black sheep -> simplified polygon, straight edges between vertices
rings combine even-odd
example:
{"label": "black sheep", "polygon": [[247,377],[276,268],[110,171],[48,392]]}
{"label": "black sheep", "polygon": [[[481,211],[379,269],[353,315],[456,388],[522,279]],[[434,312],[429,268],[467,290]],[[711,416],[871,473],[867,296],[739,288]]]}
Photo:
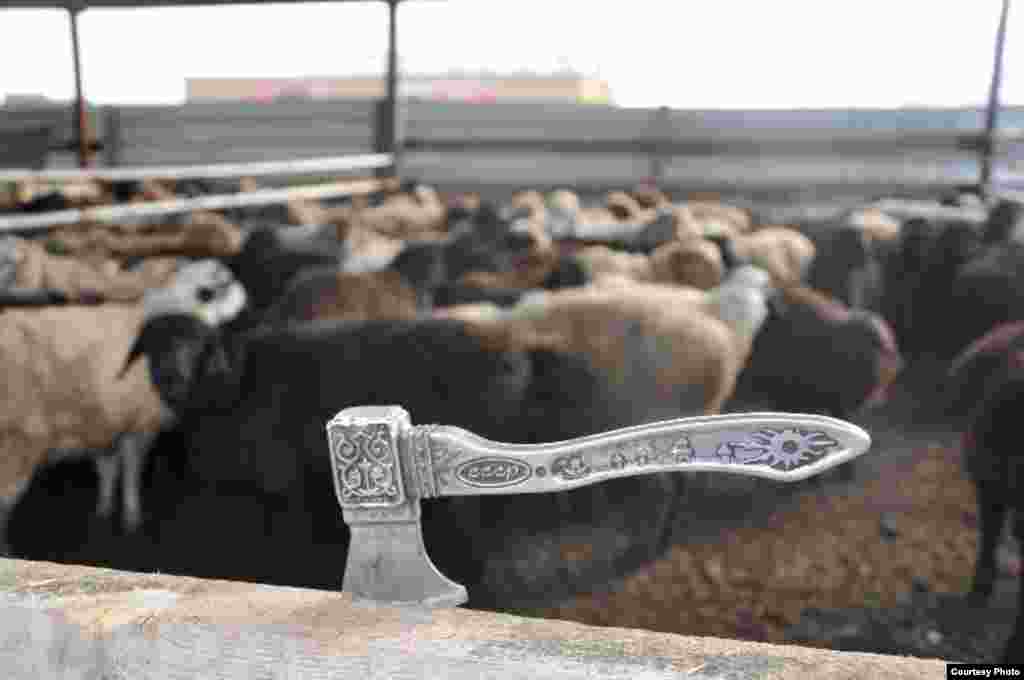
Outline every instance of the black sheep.
{"label": "black sheep", "polygon": [[[999,384],[992,388],[981,403],[963,437],[963,450],[967,471],[976,488],[980,528],[977,559],[973,583],[967,601],[976,606],[984,605],[993,593],[997,570],[996,553],[1008,510],[1013,510],[1013,531],[1017,540],[1024,544],[1024,485],[1024,457],[1020,452],[1017,437],[1020,432],[1021,414],[1024,403],[1024,374],[1019,361]],[[1024,660],[1024,582],[1021,582],[1018,597],[1018,611],[1014,629],[1000,659],[1000,663],[1019,663]]]}
{"label": "black sheep", "polygon": [[[862,409],[882,404],[887,399],[889,386],[904,366],[892,332],[884,321],[873,313],[861,310],[848,310],[841,304],[804,289],[792,289],[785,292],[786,299],[776,298],[769,303],[769,316],[755,338],[750,356],[738,379],[729,410],[748,410],[755,407],[779,411],[814,413],[845,419]],[[842,478],[849,482],[854,473],[853,464],[846,464],[839,469]]]}
{"label": "black sheep", "polygon": [[812,227],[806,224],[801,230],[812,242],[816,249],[816,254],[808,270],[806,279],[809,286],[827,294],[851,307],[858,308],[877,308],[876,302],[880,294],[882,273],[871,244],[861,228],[852,224],[846,219],[825,221]]}
{"label": "black sheep", "polygon": [[755,338],[750,358],[740,375],[734,397],[735,401],[767,401],[773,410],[822,414],[840,418],[847,418],[870,401],[881,401],[886,387],[903,365],[899,353],[880,318],[869,313],[851,311],[836,303],[830,305],[794,298],[791,290],[789,300],[776,298],[771,302],[769,316]]}
{"label": "black sheep", "polygon": [[516,305],[525,291],[521,289],[495,288],[485,288],[455,282],[457,283],[447,283],[438,288],[434,297],[434,304],[438,307],[446,307],[458,305],[485,302],[491,302],[499,306],[508,307]]}
{"label": "black sheep", "polygon": [[942,400],[942,415],[946,418],[959,422],[969,417],[975,405],[979,403],[993,384],[1003,379],[1010,367],[1010,362],[1024,355],[1024,321],[1015,321],[998,325],[982,337],[975,341],[956,358],[949,367],[941,392]]}
{"label": "black sheep", "polygon": [[962,322],[951,323],[952,310],[957,308],[952,299],[959,284],[955,283],[959,270],[976,258],[980,247],[979,236],[973,226],[965,222],[948,222],[935,225],[924,223],[907,224],[913,229],[906,237],[902,250],[889,258],[885,266],[885,299],[882,305],[883,315],[895,324],[901,348],[914,357],[929,353],[950,359],[971,340],[989,330],[972,325],[965,336],[953,328]]}
{"label": "black sheep", "polygon": [[1020,242],[1024,241],[1024,204],[1014,201],[1000,200],[991,211],[982,229],[982,239],[985,244],[1005,243],[1009,241]]}
{"label": "black sheep", "polygon": [[950,292],[946,299],[934,303],[934,320],[930,328],[935,334],[940,356],[951,359],[976,338],[981,337],[999,324],[1024,318],[1024,244],[1007,242],[989,246],[957,270],[949,286]]}
{"label": "black sheep", "polygon": [[[291,279],[304,269],[320,266],[330,266],[337,267],[344,256],[343,244],[339,241],[320,237],[319,232],[313,232],[306,228],[281,226],[255,228],[250,231],[240,252],[226,259],[226,263],[249,294],[250,306],[255,314],[262,313],[280,296]],[[291,230],[300,230],[300,233],[287,233]],[[308,238],[296,238],[303,235]]]}
{"label": "black sheep", "polygon": [[[356,405],[402,404],[417,422],[456,425],[492,439],[513,442],[551,442],[633,424],[650,416],[643,402],[621,386],[614,387],[581,359],[541,352],[495,352],[484,349],[459,321],[426,320],[414,322],[315,322],[274,329],[265,328],[228,338],[198,324],[166,322],[143,333],[133,355],[149,354],[156,386],[180,416],[192,476],[204,487],[214,487],[229,495],[259,498],[270,514],[302,516],[303,532],[311,543],[344,545],[347,538],[332,487],[323,425],[340,409]],[[468,584],[482,584],[489,551],[497,549],[512,532],[525,536],[557,531],[562,520],[554,493],[524,499],[513,496],[425,502],[424,525],[432,556],[445,572]],[[639,536],[630,547],[651,549],[662,539],[669,510],[676,501],[672,477],[646,475],[573,492],[574,514],[583,513],[591,523],[622,522]],[[624,511],[608,514],[604,499],[608,499]]]}

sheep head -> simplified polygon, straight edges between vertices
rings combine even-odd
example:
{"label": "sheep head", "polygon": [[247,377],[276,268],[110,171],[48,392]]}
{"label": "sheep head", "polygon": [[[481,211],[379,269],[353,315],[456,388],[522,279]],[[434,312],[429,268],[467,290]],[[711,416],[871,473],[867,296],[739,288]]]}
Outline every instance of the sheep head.
{"label": "sheep head", "polygon": [[743,339],[752,340],[768,317],[768,299],[775,294],[770,274],[759,267],[752,265],[745,265],[735,269],[722,285],[711,291],[718,317],[730,325]]}
{"label": "sheep head", "polygon": [[235,392],[230,363],[216,327],[235,318],[246,305],[246,293],[224,264],[214,260],[203,260],[182,265],[168,286],[147,293],[143,301],[144,319],[141,331],[129,351],[119,377],[124,377],[135,361],[144,355],[149,357],[151,378],[164,403],[176,414],[180,414],[190,403],[193,390],[199,376],[220,389],[210,389],[206,395],[209,402],[216,403]]}
{"label": "sheep head", "polygon": [[145,317],[149,319],[164,315],[181,314],[193,316],[213,327],[223,324],[237,317],[246,305],[247,299],[245,290],[224,263],[211,259],[206,259],[186,263],[180,266],[167,286],[148,291],[143,299]]}
{"label": "sheep head", "polygon": [[722,282],[725,272],[725,265],[721,254],[715,245],[702,239],[693,239],[686,242],[672,242],[658,247],[650,256],[650,264],[654,280],[661,283],[674,283],[692,286],[705,291],[718,286]]}

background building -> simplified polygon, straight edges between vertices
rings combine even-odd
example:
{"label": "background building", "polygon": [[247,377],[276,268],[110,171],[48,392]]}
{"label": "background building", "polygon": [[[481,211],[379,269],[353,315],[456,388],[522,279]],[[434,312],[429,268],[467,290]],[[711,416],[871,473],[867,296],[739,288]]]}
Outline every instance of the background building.
{"label": "background building", "polygon": [[[572,72],[549,74],[468,74],[416,75],[403,76],[400,83],[399,97],[441,101],[465,101],[482,102],[505,101],[555,101],[569,103],[612,104],[609,86],[605,81]],[[380,98],[385,95],[385,80],[379,76],[352,76],[344,77],[258,78],[186,78],[186,100],[190,102],[219,100],[270,101],[284,99]]]}

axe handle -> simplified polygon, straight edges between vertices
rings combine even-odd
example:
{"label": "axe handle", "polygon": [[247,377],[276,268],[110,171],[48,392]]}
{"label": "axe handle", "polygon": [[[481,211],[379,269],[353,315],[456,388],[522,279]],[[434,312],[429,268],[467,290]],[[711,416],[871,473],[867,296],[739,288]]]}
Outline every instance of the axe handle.
{"label": "axe handle", "polygon": [[420,497],[554,492],[580,487],[614,478],[668,471],[696,471],[727,472],[791,482],[808,478],[864,454],[870,446],[870,436],[862,429],[845,421],[822,416],[784,413],[750,413],[661,421],[556,443],[528,445],[495,442],[453,426],[421,426],[412,428],[409,439],[413,466],[417,471]]}

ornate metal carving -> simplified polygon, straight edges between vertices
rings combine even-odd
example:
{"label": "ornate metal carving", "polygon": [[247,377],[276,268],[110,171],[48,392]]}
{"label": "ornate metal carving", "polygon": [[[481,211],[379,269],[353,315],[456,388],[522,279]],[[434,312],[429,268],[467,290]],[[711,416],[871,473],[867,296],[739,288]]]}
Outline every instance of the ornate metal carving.
{"label": "ornate metal carving", "polygon": [[600,446],[590,452],[580,452],[556,457],[551,465],[551,474],[567,481],[573,481],[603,472],[614,471],[623,471],[633,467],[642,467],[652,465],[681,465],[694,461],[696,453],[688,436],[681,437],[664,437],[650,440],[612,446]]}
{"label": "ornate metal carving", "polygon": [[331,430],[331,451],[334,458],[340,501],[343,507],[387,507],[401,505],[405,500],[395,443],[388,425],[381,423],[361,426],[335,427]]}
{"label": "ornate metal carving", "polygon": [[421,498],[431,498],[439,495],[438,481],[435,474],[433,456],[431,446],[431,436],[437,429],[439,425],[426,425],[413,428],[410,437],[410,444],[414,463],[419,481],[419,489]]}
{"label": "ornate metal carving", "polygon": [[726,442],[718,446],[714,454],[724,462],[730,462],[748,465],[766,465],[778,470],[787,471],[806,466],[818,461],[831,451],[840,447],[839,442],[823,431],[794,428],[784,429],[761,429],[742,440]]}
{"label": "ornate metal carving", "polygon": [[455,476],[461,481],[472,486],[487,488],[498,488],[512,486],[522,483],[529,479],[532,474],[532,467],[525,462],[509,458],[497,457],[483,457],[472,459],[458,465],[455,469]]}
{"label": "ornate metal carving", "polygon": [[455,429],[441,426],[431,432],[428,440],[435,483],[438,494],[442,494],[444,488],[452,485],[452,479],[455,473],[455,463],[464,453],[461,449],[451,444],[435,434],[442,431]]}

